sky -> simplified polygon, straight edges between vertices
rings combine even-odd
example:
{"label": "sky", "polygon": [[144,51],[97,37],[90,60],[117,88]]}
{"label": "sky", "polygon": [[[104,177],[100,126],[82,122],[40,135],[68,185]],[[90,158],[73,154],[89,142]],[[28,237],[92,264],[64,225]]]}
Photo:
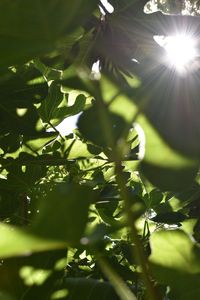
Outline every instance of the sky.
{"label": "sky", "polygon": [[80,114],[77,114],[77,115],[69,117],[65,119],[57,126],[56,125],[56,129],[62,134],[60,135],[67,135],[71,133],[72,133],[72,132],[76,127],[77,129],[77,124],[76,124],[78,120],[78,118]]}

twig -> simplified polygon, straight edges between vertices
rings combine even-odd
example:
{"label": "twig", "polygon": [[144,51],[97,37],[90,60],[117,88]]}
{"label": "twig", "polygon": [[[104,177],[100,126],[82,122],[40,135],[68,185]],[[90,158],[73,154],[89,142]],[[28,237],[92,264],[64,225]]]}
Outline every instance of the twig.
{"label": "twig", "polygon": [[61,134],[51,122],[49,120],[48,125],[51,126],[54,131],[61,137],[62,141],[65,141],[65,139]]}

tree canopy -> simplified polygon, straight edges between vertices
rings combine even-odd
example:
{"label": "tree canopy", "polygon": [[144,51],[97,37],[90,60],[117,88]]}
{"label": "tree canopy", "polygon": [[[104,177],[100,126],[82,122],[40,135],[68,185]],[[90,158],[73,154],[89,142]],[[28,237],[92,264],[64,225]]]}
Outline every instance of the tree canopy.
{"label": "tree canopy", "polygon": [[[0,253],[0,300],[64,299],[73,300],[183,300],[200,299],[200,181],[199,174],[200,140],[200,38],[199,1],[185,1],[109,0],[109,7],[104,1],[90,0],[1,0],[0,5]],[[167,59],[166,45],[168,36],[189,36],[195,45],[195,55],[181,69]],[[71,133],[64,127],[64,135],[58,125],[72,117],[77,118],[77,126]],[[180,56],[184,49],[179,49]]]}

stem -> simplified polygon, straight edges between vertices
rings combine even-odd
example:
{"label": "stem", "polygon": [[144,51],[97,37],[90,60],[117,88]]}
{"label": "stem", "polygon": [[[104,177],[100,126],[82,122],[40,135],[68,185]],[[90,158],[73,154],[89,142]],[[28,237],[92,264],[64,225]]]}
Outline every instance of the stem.
{"label": "stem", "polygon": [[52,128],[60,137],[62,140],[63,141],[65,141],[65,139],[61,134],[51,122],[49,121],[48,123]]}
{"label": "stem", "polygon": [[31,151],[38,156],[39,156],[38,152],[37,151],[32,149],[27,143],[24,143],[25,146]]}
{"label": "stem", "polygon": [[132,249],[133,253],[136,257],[142,269],[142,271],[141,276],[147,289],[148,296],[150,300],[157,300],[158,298],[154,287],[151,278],[151,276],[147,260],[144,252],[143,247],[138,236],[136,227],[135,226],[134,214],[131,210],[132,203],[131,203],[129,195],[126,186],[126,182],[123,175],[122,169],[122,165],[119,163],[120,164],[116,164],[116,173],[117,181],[121,194],[121,196],[124,201],[124,207],[125,213],[127,217],[127,222],[129,226],[130,230],[130,236],[135,246],[135,249]]}
{"label": "stem", "polygon": [[143,280],[147,290],[148,300],[159,300],[158,295],[157,295],[152,281],[148,264],[143,248],[142,244],[138,236],[136,227],[135,226],[135,221],[133,212],[131,210],[132,203],[131,203],[128,191],[126,185],[126,180],[124,179],[124,175],[122,169],[123,169],[121,161],[121,156],[115,144],[112,134],[112,125],[110,121],[106,105],[100,97],[97,101],[100,122],[105,135],[106,140],[108,145],[112,148],[113,154],[113,158],[115,166],[115,170],[117,183],[120,191],[121,196],[124,201],[124,210],[127,217],[127,222],[130,229],[130,235],[133,242],[135,246],[132,250],[133,254],[137,259],[141,267],[142,271],[141,276]]}
{"label": "stem", "polygon": [[21,207],[21,225],[27,225],[28,223],[28,202],[27,195],[23,193],[23,194],[20,195]]}
{"label": "stem", "polygon": [[107,164],[108,166],[109,162],[106,162],[101,165],[96,167],[92,167],[88,169],[81,170],[80,172],[82,173],[86,173],[92,171],[99,170],[100,168],[103,169]]}
{"label": "stem", "polygon": [[105,259],[104,259],[100,256],[98,256],[98,263],[101,268],[102,271],[109,280],[110,281],[119,297],[123,300],[137,300],[136,296],[133,293],[128,287],[118,274],[114,271]]}

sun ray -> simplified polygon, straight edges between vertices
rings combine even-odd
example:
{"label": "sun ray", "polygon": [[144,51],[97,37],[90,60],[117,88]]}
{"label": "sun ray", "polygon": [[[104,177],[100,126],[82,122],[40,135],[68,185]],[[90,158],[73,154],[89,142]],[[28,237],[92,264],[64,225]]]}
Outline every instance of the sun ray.
{"label": "sun ray", "polygon": [[197,43],[195,39],[190,36],[186,34],[177,34],[173,36],[155,36],[154,38],[157,43],[165,49],[166,54],[165,59],[165,63],[168,67],[176,69],[176,71],[183,74],[189,70],[191,65],[195,60],[198,56],[198,53],[196,45]]}

